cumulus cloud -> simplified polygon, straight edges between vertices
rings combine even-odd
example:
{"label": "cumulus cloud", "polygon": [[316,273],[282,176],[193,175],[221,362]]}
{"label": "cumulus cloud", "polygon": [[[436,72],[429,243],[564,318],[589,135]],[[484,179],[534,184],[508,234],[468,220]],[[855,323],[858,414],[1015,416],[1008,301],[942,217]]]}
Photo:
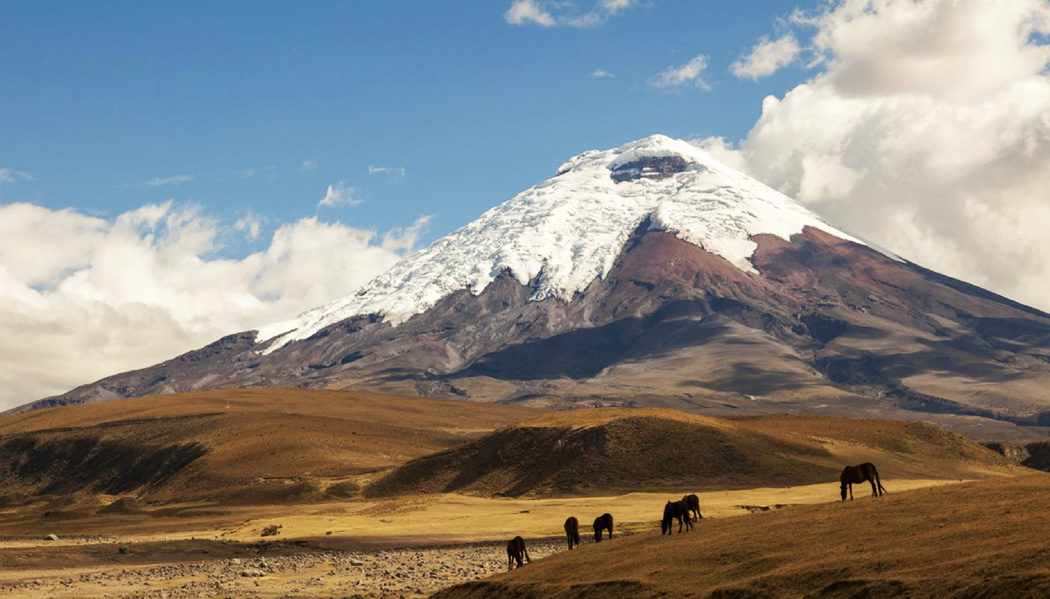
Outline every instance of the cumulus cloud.
{"label": "cumulus cloud", "polygon": [[318,202],[318,207],[356,206],[362,203],[362,200],[354,198],[355,189],[348,185],[346,181],[341,181],[333,185],[328,185],[325,196]]}
{"label": "cumulus cloud", "polygon": [[655,76],[649,83],[654,87],[670,91],[679,89],[684,86],[691,86],[701,88],[706,90],[711,89],[701,76],[707,67],[707,55],[699,55],[683,65],[669,67]]}
{"label": "cumulus cloud", "polygon": [[[383,234],[309,217],[278,227],[265,250],[239,258],[218,257],[219,240],[231,229],[193,207],[169,202],[144,206],[107,220],[68,210],[52,210],[26,203],[0,205],[0,331],[0,409],[63,391],[110,374],[149,365],[210,342],[223,335],[287,319],[303,311],[351,293],[414,249],[428,217],[410,226]],[[232,226],[250,236],[255,225],[249,224]]]}
{"label": "cumulus cloud", "polygon": [[172,185],[177,185],[186,182],[191,181],[195,178],[190,175],[181,174],[179,175],[164,177],[159,177],[143,182],[143,185],[153,187],[158,187]]}
{"label": "cumulus cloud", "polygon": [[1050,136],[1050,45],[1050,3],[1043,0],[844,0],[827,5],[821,12],[795,15],[795,24],[810,28],[818,73],[780,98],[766,97],[760,118],[735,151],[735,158],[757,177],[810,205],[831,221],[923,265],[1048,310],[1046,291],[1050,270]]}
{"label": "cumulus cloud", "polygon": [[795,61],[802,49],[793,34],[789,33],[771,41],[768,37],[761,38],[746,56],[741,57],[731,65],[730,70],[737,78],[748,78],[754,80],[770,75]]}
{"label": "cumulus cloud", "polygon": [[504,14],[505,22],[514,25],[537,25],[543,27],[567,26],[580,28],[591,27],[603,24],[610,18],[629,8],[639,4],[638,0],[601,0],[592,4],[588,10],[581,9],[577,3],[560,0],[514,0]]}
{"label": "cumulus cloud", "polygon": [[0,183],[10,183],[18,181],[29,181],[33,180],[32,175],[26,172],[14,169],[6,168],[0,168]]}
{"label": "cumulus cloud", "polygon": [[603,69],[600,68],[593,71],[590,75],[593,78],[613,78],[614,76],[613,74]]}
{"label": "cumulus cloud", "polygon": [[300,172],[309,172],[316,171],[319,167],[319,161],[316,159],[306,159],[308,160],[303,160],[299,168]]}

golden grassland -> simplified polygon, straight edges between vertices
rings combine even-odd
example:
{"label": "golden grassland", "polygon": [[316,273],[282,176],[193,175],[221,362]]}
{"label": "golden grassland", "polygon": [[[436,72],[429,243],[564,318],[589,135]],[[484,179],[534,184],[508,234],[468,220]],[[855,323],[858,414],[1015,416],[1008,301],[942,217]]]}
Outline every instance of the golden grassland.
{"label": "golden grassland", "polygon": [[[559,536],[566,516],[577,515],[587,538],[592,518],[608,510],[616,519],[616,539],[536,561],[521,570],[446,591],[451,597],[818,596],[838,597],[925,596],[946,583],[956,565],[965,577],[951,588],[966,596],[994,596],[997,588],[1030,594],[1044,590],[1045,571],[1034,556],[1046,558],[1047,477],[1013,465],[965,437],[923,423],[780,415],[733,419],[708,418],[665,409],[594,409],[549,413],[518,407],[350,392],[291,390],[238,390],[165,396],[38,411],[0,418],[0,445],[8,459],[0,475],[0,592],[19,596],[27,580],[40,580],[47,594],[70,597],[139,596],[195,580],[182,570],[158,586],[127,587],[113,596],[112,573],[261,556],[331,555],[396,547],[425,547],[422,562],[433,558],[441,545],[502,541],[519,534],[531,542]],[[308,572],[318,596],[362,582],[358,572],[314,564],[266,574],[264,594],[256,583],[235,577],[222,591],[232,597],[295,595]],[[159,479],[130,480],[141,485],[115,493],[91,485],[98,480],[121,480],[105,456],[145,455],[193,443],[201,455]],[[663,503],[699,491],[705,518],[692,533],[666,538],[657,534]],[[843,465],[875,461],[890,494],[874,501],[865,485],[855,487],[856,502],[839,504],[837,474]],[[73,452],[86,446],[95,457],[83,463],[93,468],[76,488],[63,490],[63,468],[35,470],[25,456],[44,447],[80,469]],[[392,493],[372,493],[385,478],[401,476],[410,484]],[[496,456],[506,438],[522,440],[513,454]],[[485,546],[483,558],[505,563],[500,547]],[[567,490],[558,482],[582,477],[592,483]],[[278,536],[261,536],[268,525],[281,525]],[[454,479],[478,482],[450,490]]]}

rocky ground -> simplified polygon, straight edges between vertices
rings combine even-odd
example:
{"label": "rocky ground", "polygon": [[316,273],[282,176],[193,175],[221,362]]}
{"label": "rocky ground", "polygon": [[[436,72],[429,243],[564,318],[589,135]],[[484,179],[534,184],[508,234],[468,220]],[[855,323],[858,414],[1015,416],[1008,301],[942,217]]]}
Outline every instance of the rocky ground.
{"label": "rocky ground", "polygon": [[[248,598],[257,597],[412,598],[424,597],[453,584],[482,578],[507,569],[505,542],[436,547],[426,547],[373,551],[308,553],[292,555],[207,560],[193,563],[107,570],[95,568],[69,575],[29,578],[0,587],[0,596],[81,597],[176,599],[204,597]],[[530,540],[527,549],[534,560],[565,549],[562,539]]]}

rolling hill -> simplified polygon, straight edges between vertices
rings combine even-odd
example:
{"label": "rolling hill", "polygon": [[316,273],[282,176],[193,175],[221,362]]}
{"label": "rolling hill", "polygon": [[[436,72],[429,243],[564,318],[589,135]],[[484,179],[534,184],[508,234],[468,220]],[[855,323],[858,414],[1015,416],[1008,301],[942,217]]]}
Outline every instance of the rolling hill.
{"label": "rolling hill", "polygon": [[843,503],[798,506],[736,518],[705,519],[690,533],[662,538],[657,530],[561,553],[489,579],[462,584],[435,594],[434,599],[570,599],[600,597],[610,599],[709,597],[719,599],[748,599],[790,597],[851,598],[931,597],[1032,598],[1050,595],[1050,569],[1044,531],[1037,523],[1050,506],[1049,476],[1039,474],[918,490]]}
{"label": "rolling hill", "polygon": [[455,446],[495,429],[534,415],[535,411],[520,407],[399,397],[366,393],[268,389],[192,393],[36,411],[0,417],[0,495],[25,501],[37,496],[128,495],[151,501],[213,500],[228,503],[273,503],[340,498],[355,495],[373,476],[410,459]]}
{"label": "rolling hill", "polygon": [[858,420],[805,416],[778,416],[732,420],[703,417],[666,409],[615,409],[609,408],[550,413],[495,431],[464,445],[413,460],[377,480],[364,491],[368,497],[421,492],[451,492],[493,496],[573,496],[665,491],[731,489],[812,484],[836,480],[844,464],[873,461],[897,477],[970,478],[1003,468],[1008,463],[1000,455],[964,437],[924,423]]}

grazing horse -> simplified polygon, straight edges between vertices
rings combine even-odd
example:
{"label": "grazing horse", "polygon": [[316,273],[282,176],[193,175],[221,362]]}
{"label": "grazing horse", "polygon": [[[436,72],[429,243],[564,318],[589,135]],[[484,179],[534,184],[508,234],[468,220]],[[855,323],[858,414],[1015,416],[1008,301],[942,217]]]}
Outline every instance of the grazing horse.
{"label": "grazing horse", "polygon": [[613,518],[611,514],[605,513],[594,520],[593,526],[595,542],[601,542],[603,530],[608,530],[609,535],[609,539],[611,539],[613,534]]}
{"label": "grazing horse", "polygon": [[687,505],[689,509],[690,515],[695,514],[694,520],[698,520],[703,518],[700,512],[699,501],[699,497],[695,494],[690,494],[683,497],[682,499]]}
{"label": "grazing horse", "polygon": [[673,502],[668,501],[665,506],[661,523],[661,533],[671,535],[673,531],[673,521],[677,518],[679,525],[679,533],[682,533],[683,524],[687,531],[692,529],[692,521],[688,504],[683,500]]}
{"label": "grazing horse", "polygon": [[566,534],[568,545],[568,549],[572,550],[575,546],[579,546],[580,542],[579,525],[577,518],[575,516],[571,516],[564,522],[564,529]]}
{"label": "grazing horse", "polygon": [[845,467],[840,476],[841,487],[840,488],[842,501],[846,500],[848,490],[850,500],[853,500],[853,495],[852,484],[857,483],[870,482],[872,489],[872,496],[880,496],[886,491],[882,485],[875,465],[869,462],[854,466],[849,466]]}
{"label": "grazing horse", "polygon": [[508,562],[508,571],[512,570],[515,562],[519,568],[523,566],[523,556],[525,561],[532,563],[526,548],[524,540],[521,536],[516,536],[508,542],[507,546]]}

